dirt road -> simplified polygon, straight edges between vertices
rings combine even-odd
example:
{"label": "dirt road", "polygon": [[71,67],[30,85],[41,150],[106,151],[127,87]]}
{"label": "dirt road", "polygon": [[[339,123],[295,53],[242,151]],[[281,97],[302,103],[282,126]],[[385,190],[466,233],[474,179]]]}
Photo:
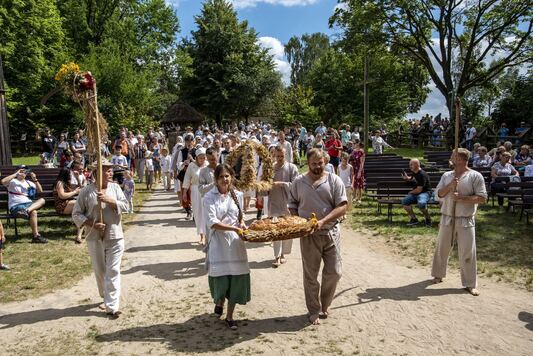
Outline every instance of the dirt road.
{"label": "dirt road", "polygon": [[1,355],[55,354],[70,355],[103,354],[129,355],[190,353],[311,355],[324,354],[385,354],[438,355],[463,354],[494,355],[531,355],[533,348],[533,294],[482,279],[480,283],[481,297],[472,297],[461,289],[457,271],[452,271],[443,284],[430,285],[428,268],[420,268],[406,259],[385,253],[372,239],[343,227],[343,273],[332,308],[332,315],[319,326],[308,326],[303,292],[301,264],[298,241],[294,242],[287,264],[277,269],[271,269],[272,249],[268,244],[248,244],[252,284],[252,300],[247,306],[237,306],[236,317],[241,320],[239,331],[231,331],[211,314],[212,308],[203,261],[203,254],[196,244],[197,239],[192,222],[185,221],[171,193],[155,192],[135,221],[131,222],[126,235],[126,251],[123,264],[122,316],[117,320],[109,320],[97,307],[100,303],[93,277],[85,278],[71,289],[58,291],[34,300],[0,305]]}

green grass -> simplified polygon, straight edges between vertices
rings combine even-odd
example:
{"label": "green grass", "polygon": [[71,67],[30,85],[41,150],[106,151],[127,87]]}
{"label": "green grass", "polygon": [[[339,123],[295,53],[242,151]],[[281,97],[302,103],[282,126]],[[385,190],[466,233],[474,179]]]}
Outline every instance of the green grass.
{"label": "green grass", "polygon": [[[478,274],[490,277],[496,280],[515,284],[533,292],[533,234],[531,234],[531,225],[527,226],[525,221],[518,222],[518,214],[500,212],[487,204],[479,209],[476,221],[476,233],[478,268]],[[354,229],[371,234],[373,239],[378,239],[388,245],[394,251],[413,258],[423,266],[430,266],[432,261],[438,229],[438,223],[440,215],[437,207],[430,208],[434,226],[430,228],[424,226],[410,227],[406,226],[408,219],[406,212],[400,207],[393,209],[393,223],[387,222],[385,206],[381,215],[377,213],[377,203],[369,199],[365,199],[361,205],[353,207],[350,216],[350,222]],[[458,267],[456,247],[450,258],[450,265],[454,268]],[[422,217],[415,207],[415,211],[422,221]]]}
{"label": "green grass", "polygon": [[[79,245],[74,243],[76,229],[70,217],[39,218],[39,229],[41,234],[50,240],[48,244],[30,244],[31,232],[27,221],[18,220],[19,239],[15,241],[14,228],[4,225],[7,240],[4,255],[4,262],[11,267],[11,272],[0,271],[0,303],[4,303],[37,297],[58,289],[71,287],[83,277],[91,273],[90,261],[85,243]],[[150,194],[145,189],[142,184],[136,184],[137,189],[134,199],[135,212],[138,212],[144,202]],[[134,218],[135,214],[123,215],[123,223],[126,230],[125,222],[130,221]]]}
{"label": "green grass", "polygon": [[39,155],[32,155],[34,156],[29,156],[13,157],[12,161],[14,166],[15,165],[23,165],[21,164],[28,165],[38,165],[40,160]]}

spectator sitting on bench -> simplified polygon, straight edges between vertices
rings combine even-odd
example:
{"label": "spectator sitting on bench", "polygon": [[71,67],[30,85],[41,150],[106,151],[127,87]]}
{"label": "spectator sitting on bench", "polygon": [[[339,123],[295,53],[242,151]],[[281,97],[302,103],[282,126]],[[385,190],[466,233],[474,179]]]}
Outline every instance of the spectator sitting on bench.
{"label": "spectator sitting on bench", "polygon": [[[59,173],[53,191],[55,209],[58,214],[63,215],[71,215],[76,203],[75,197],[79,194],[81,187],[78,185],[72,185],[71,176],[73,174],[70,169],[64,168]],[[81,238],[83,231],[83,227],[78,229],[75,241],[78,244],[82,242]],[[76,174],[79,176],[79,172]]]}
{"label": "spectator sitting on bench", "polygon": [[403,198],[401,203],[409,215],[410,219],[408,226],[413,226],[418,224],[419,222],[415,214],[411,205],[416,203],[418,207],[424,215],[426,226],[431,227],[431,219],[427,208],[427,204],[430,199],[432,193],[429,176],[425,171],[421,169],[419,159],[411,159],[409,163],[409,167],[413,174],[412,176],[408,175],[404,170],[402,173],[402,177],[406,182],[410,182],[415,186],[413,190],[411,190],[405,198]]}
{"label": "spectator sitting on bench", "polygon": [[[519,176],[518,171],[509,163],[511,160],[511,153],[507,152],[503,152],[501,155],[501,159],[492,166],[491,171],[492,182],[491,185],[491,194],[494,195],[498,193],[505,193],[505,187],[502,183],[494,181],[496,177],[509,177],[513,175]],[[498,204],[501,211],[503,208],[504,202],[504,198],[498,196]]]}
{"label": "spectator sitting on bench", "polygon": [[28,170],[26,166],[22,164],[15,173],[2,179],[1,183],[8,188],[8,205],[10,214],[16,217],[20,217],[29,218],[33,235],[32,242],[37,243],[47,243],[48,241],[39,234],[38,229],[37,210],[44,206],[45,200],[41,198],[34,201],[37,192],[42,194],[43,190],[34,172],[29,172],[30,180],[26,180]]}
{"label": "spectator sitting on bench", "polygon": [[524,144],[521,148],[520,152],[516,155],[513,162],[515,167],[519,172],[524,171],[525,167],[525,166],[530,165],[533,161],[532,157],[531,156],[530,146]]}
{"label": "spectator sitting on bench", "polygon": [[487,154],[487,148],[481,145],[478,149],[478,155],[473,160],[473,167],[476,168],[484,168],[491,167],[492,161],[491,157]]}
{"label": "spectator sitting on bench", "polygon": [[9,266],[5,265],[3,262],[3,253],[4,249],[5,237],[2,223],[0,222],[0,270],[10,270]]}

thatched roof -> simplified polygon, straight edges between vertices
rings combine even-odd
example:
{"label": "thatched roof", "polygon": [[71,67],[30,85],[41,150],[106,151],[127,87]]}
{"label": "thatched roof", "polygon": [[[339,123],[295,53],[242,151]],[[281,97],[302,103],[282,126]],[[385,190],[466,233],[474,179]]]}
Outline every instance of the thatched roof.
{"label": "thatched roof", "polygon": [[183,125],[181,124],[194,123],[199,123],[204,121],[204,117],[191,106],[183,101],[178,100],[172,105],[169,108],[163,116],[161,122],[164,123],[173,123]]}

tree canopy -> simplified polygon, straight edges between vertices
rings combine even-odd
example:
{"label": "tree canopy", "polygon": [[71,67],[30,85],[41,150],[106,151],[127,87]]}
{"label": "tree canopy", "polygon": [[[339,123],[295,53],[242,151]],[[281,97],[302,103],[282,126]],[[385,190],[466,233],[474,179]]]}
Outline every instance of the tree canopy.
{"label": "tree canopy", "polygon": [[280,75],[274,70],[274,61],[267,51],[259,46],[257,34],[254,29],[249,27],[246,21],[240,22],[232,5],[226,0],[210,0],[205,2],[200,15],[195,18],[197,28],[192,34],[192,40],[184,46],[192,59],[191,70],[191,75],[187,77],[181,93],[183,97],[197,109],[211,117],[216,118],[217,124],[221,124],[223,118],[231,119],[238,117],[248,118],[256,112],[266,98],[274,93],[281,85]]}

